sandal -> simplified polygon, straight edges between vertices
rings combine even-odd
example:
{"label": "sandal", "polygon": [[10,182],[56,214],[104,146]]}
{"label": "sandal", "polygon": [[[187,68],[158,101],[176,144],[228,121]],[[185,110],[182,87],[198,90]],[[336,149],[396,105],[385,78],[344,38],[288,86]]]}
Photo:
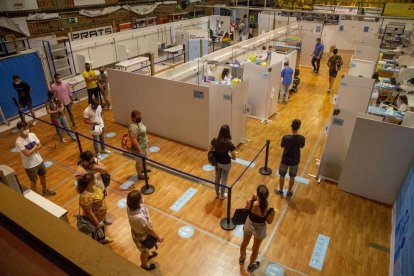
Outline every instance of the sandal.
{"label": "sandal", "polygon": [[240,265],[244,265],[246,259],[246,255],[245,254],[244,258],[241,259],[240,257],[239,262]]}
{"label": "sandal", "polygon": [[248,272],[252,272],[259,268],[260,266],[260,262],[256,261],[258,262],[255,262],[251,265],[247,266],[249,267],[247,268]]}
{"label": "sandal", "polygon": [[156,267],[156,265],[152,263],[149,265],[150,266],[145,267],[141,265],[141,269],[142,268],[147,271],[150,271],[155,269]]}
{"label": "sandal", "polygon": [[157,255],[158,257],[158,253],[156,251],[152,251],[150,256],[148,257],[148,261],[149,260],[156,257]]}

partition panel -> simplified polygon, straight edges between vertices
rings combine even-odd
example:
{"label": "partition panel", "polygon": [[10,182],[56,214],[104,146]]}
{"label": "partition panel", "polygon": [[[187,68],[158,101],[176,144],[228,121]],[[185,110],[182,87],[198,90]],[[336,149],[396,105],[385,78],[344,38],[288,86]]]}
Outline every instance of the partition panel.
{"label": "partition panel", "polygon": [[350,66],[348,71],[348,75],[353,76],[360,76],[366,78],[371,78],[374,72],[376,65],[376,61],[375,63],[371,61],[354,59],[351,59]]}
{"label": "partition panel", "polygon": [[247,97],[248,93],[249,85],[248,81],[245,81],[237,85],[233,86],[232,91],[232,98],[231,121],[231,127],[233,142],[236,146],[242,142],[245,138],[247,118],[246,109]]}
{"label": "partition panel", "polygon": [[369,103],[370,98],[374,87],[375,81],[374,79],[346,75],[340,82],[338,93],[337,106],[340,109],[346,109],[362,113],[366,113]]}
{"label": "partition panel", "polygon": [[215,84],[211,83],[204,83],[209,86],[209,126],[209,140],[217,136],[222,125],[228,124],[227,125],[231,126],[232,104],[232,99],[231,101],[232,93],[232,87],[228,85]]}
{"label": "partition panel", "polygon": [[349,149],[340,179],[338,189],[390,205],[395,202],[401,187],[414,159],[414,129],[358,117],[356,120],[355,128],[350,143]]}
{"label": "partition panel", "polygon": [[318,38],[322,36],[319,34],[311,34],[309,33],[304,35],[302,40],[301,51],[300,66],[309,67],[311,67],[311,59],[312,59],[311,55],[314,50],[316,42],[316,38]]}

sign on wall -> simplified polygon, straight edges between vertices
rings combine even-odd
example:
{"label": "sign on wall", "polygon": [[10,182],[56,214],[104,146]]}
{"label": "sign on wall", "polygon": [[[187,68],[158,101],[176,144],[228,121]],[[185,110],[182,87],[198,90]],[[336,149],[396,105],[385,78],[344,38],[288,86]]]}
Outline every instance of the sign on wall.
{"label": "sign on wall", "polygon": [[354,15],[358,14],[358,7],[352,7],[340,6],[336,6],[335,9],[335,13],[342,14],[356,14]]}
{"label": "sign on wall", "polygon": [[74,6],[81,6],[90,5],[101,4],[105,4],[105,0],[74,0]]}
{"label": "sign on wall", "polygon": [[13,11],[32,10],[36,10],[38,9],[37,0],[1,0],[0,3],[0,11]]}
{"label": "sign on wall", "polygon": [[[73,40],[85,39],[110,34],[114,31],[112,31],[112,26],[106,26],[104,27],[99,27],[97,28],[84,30],[73,32]],[[68,37],[71,37],[70,33],[69,32]]]}

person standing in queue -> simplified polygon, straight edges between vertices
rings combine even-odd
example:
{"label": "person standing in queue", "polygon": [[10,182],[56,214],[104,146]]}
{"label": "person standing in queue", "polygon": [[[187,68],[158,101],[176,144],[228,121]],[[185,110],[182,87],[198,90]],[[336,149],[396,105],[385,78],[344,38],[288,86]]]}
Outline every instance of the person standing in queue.
{"label": "person standing in queue", "polygon": [[[25,82],[20,79],[19,75],[13,75],[13,86],[16,91],[18,95],[18,100],[19,108],[23,110],[26,106],[30,111],[33,118],[32,125],[35,126],[36,124],[35,113],[32,106],[32,100],[31,93],[32,89],[29,84]],[[25,117],[23,114],[22,118],[23,122],[27,122],[25,121]]]}
{"label": "person standing in queue", "polygon": [[[131,120],[128,131],[129,135],[132,145],[131,152],[138,155],[142,156],[147,157],[148,153],[147,154],[148,143],[147,130],[146,126],[142,122],[142,115],[140,111],[134,110],[131,114]],[[137,178],[140,180],[145,180],[145,175],[143,172],[143,161],[141,157],[135,157],[136,161],[135,165],[137,173]],[[146,173],[151,172],[151,170],[147,168]]]}
{"label": "person standing in queue", "polygon": [[316,43],[315,48],[311,56],[312,56],[312,61],[311,61],[313,68],[313,72],[315,73],[319,73],[320,63],[323,54],[324,48],[324,46],[321,41],[321,38],[316,38]]}
{"label": "person standing in queue", "polygon": [[293,75],[293,69],[289,66],[289,62],[284,62],[284,67],[281,72],[282,82],[281,88],[280,89],[279,102],[283,102],[283,98],[285,98],[285,102],[288,103],[289,95],[289,91],[291,83],[292,85]]}
{"label": "person standing in queue", "polygon": [[50,87],[51,89],[55,94],[55,95],[60,102],[63,103],[68,113],[70,119],[72,123],[73,127],[76,127],[76,124],[72,110],[72,106],[73,104],[71,99],[72,95],[70,88],[68,83],[61,80],[61,76],[58,72],[54,75],[55,81]]}
{"label": "person standing in queue", "polygon": [[87,91],[88,97],[88,104],[91,104],[92,98],[93,96],[99,103],[99,88],[97,83],[97,79],[95,71],[91,69],[91,67],[90,63],[85,63],[85,69],[82,74],[85,80],[86,84]]}

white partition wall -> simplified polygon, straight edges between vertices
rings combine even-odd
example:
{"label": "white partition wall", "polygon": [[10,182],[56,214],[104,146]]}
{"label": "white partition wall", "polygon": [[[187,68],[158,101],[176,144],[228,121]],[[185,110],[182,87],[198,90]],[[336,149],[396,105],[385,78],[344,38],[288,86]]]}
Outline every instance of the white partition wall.
{"label": "white partition wall", "polygon": [[341,190],[390,205],[394,203],[406,176],[414,159],[414,129],[357,117],[354,129],[350,143],[348,152],[340,178],[338,188]]}
{"label": "white partition wall", "polygon": [[353,59],[370,61],[374,62],[376,64],[378,60],[380,51],[380,48],[378,47],[374,47],[358,45],[356,49],[354,54]]}
{"label": "white partition wall", "polygon": [[361,76],[365,78],[371,78],[375,70],[376,64],[376,62],[370,61],[365,60],[351,59],[349,68],[348,73],[348,75],[353,76]]}
{"label": "white partition wall", "polygon": [[370,96],[374,88],[375,80],[371,78],[366,78],[347,75],[340,81],[340,87],[338,92],[337,103],[337,107],[341,109],[346,109],[362,113],[366,113],[368,108]]}
{"label": "white partition wall", "polygon": [[260,34],[268,32],[272,30],[273,30],[274,16],[273,14],[269,14],[259,13],[258,16],[258,34]]}
{"label": "white partition wall", "polygon": [[320,34],[314,34],[308,33],[303,36],[302,41],[301,51],[300,66],[308,67],[312,67],[311,62],[312,58],[311,55],[314,50],[316,42],[316,38],[320,38]]}

